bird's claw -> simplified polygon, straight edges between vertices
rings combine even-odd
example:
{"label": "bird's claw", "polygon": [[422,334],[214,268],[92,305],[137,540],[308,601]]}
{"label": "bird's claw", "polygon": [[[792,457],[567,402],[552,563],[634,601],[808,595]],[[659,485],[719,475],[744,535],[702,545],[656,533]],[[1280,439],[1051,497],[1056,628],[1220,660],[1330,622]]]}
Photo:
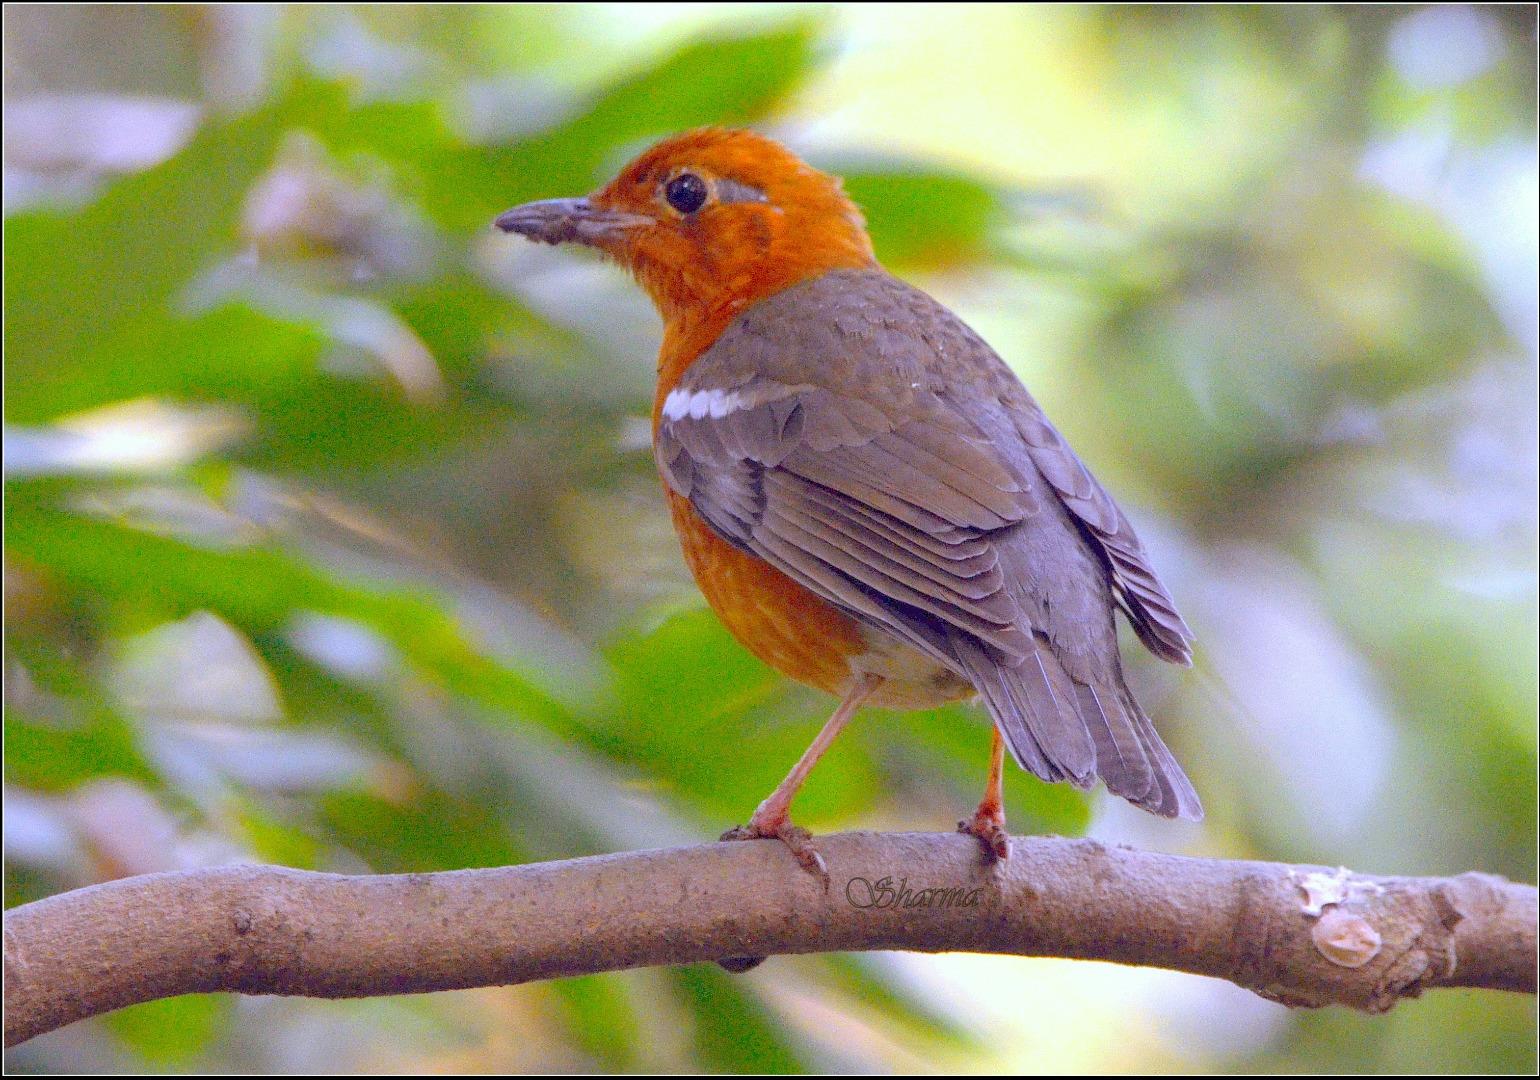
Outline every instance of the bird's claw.
{"label": "bird's claw", "polygon": [[1010,856],[1010,838],[1002,820],[992,816],[976,814],[971,818],[964,819],[958,822],[957,832],[977,837],[984,849],[986,856],[998,861],[1008,860]]}
{"label": "bird's claw", "polygon": [[786,822],[774,827],[758,826],[751,821],[748,825],[733,827],[720,836],[721,841],[734,841],[760,839],[775,839],[782,842],[805,871],[818,879],[826,892],[830,886],[830,879],[825,862],[812,843],[812,836],[806,829]]}
{"label": "bird's claw", "polygon": [[[785,822],[776,827],[758,826],[751,821],[748,825],[736,826],[725,831],[720,837],[720,841],[735,841],[765,839],[775,839],[781,841],[805,870],[819,880],[826,893],[831,886],[825,862],[812,844],[811,834],[805,829]],[[719,959],[717,963],[729,973],[741,974],[758,966],[765,960],[765,956],[739,956]]]}

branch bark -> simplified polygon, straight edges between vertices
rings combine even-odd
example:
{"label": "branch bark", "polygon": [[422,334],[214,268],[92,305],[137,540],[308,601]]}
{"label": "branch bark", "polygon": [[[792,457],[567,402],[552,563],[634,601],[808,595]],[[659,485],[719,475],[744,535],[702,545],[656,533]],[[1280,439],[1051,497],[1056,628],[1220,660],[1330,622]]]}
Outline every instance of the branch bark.
{"label": "branch bark", "polygon": [[227,991],[340,998],[499,985],[657,964],[681,964],[734,956],[881,949],[984,952],[1080,958],[1162,967],[1223,978],[1292,1006],[1340,1004],[1377,1012],[1433,986],[1459,986],[1535,992],[1537,889],[1474,872],[1451,878],[1366,877],[1315,867],[1177,857],[1060,838],[1017,838],[1008,863],[988,865],[974,839],[955,835],[848,833],[818,839],[832,876],[827,892],[775,842],[721,843],[512,867],[411,875],[345,876],[259,866],[238,866],[128,878],[57,895],[5,913],[5,1041],[8,1046],[74,1021],[135,1003],[190,992]]}

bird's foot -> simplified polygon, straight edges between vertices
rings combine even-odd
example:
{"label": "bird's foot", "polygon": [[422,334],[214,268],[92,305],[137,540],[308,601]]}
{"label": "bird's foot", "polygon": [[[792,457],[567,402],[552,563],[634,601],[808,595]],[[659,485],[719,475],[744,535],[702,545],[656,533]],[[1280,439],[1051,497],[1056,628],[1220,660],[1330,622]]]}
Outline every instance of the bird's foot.
{"label": "bird's foot", "polygon": [[1008,860],[1010,856],[1010,838],[1005,828],[1003,812],[995,811],[991,812],[981,807],[972,817],[960,821],[957,828],[958,832],[976,837],[982,845],[987,857],[1000,861]]}
{"label": "bird's foot", "polygon": [[[819,880],[826,893],[831,885],[825,862],[812,844],[811,834],[805,829],[793,825],[788,821],[756,823],[752,818],[749,824],[732,828],[723,833],[719,839],[723,841],[774,839],[781,841],[796,859],[802,868]],[[759,966],[766,958],[762,956],[739,956],[719,959],[717,963],[729,973],[741,974]]]}
{"label": "bird's foot", "polygon": [[825,861],[813,845],[811,835],[808,831],[785,820],[758,823],[752,819],[747,825],[734,827],[723,833],[719,840],[730,841],[761,839],[776,839],[783,843],[804,870],[819,880],[826,892],[831,884]]}

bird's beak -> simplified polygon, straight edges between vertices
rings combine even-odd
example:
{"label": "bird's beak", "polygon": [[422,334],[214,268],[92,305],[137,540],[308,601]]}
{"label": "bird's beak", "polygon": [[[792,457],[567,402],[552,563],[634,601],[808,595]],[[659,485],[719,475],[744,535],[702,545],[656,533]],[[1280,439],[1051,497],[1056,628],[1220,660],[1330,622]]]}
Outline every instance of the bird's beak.
{"label": "bird's beak", "polygon": [[495,225],[504,232],[517,233],[531,240],[552,244],[576,243],[603,248],[623,239],[630,231],[652,223],[648,216],[596,207],[586,198],[544,200],[525,204],[501,214],[495,221]]}

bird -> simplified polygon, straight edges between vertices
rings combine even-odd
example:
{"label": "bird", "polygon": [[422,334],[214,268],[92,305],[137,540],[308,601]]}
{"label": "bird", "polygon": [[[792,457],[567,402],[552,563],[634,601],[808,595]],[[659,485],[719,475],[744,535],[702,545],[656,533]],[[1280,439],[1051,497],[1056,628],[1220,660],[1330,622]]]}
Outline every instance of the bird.
{"label": "bird", "polygon": [[735,637],[772,668],[840,699],[837,708],[784,780],[727,839],[778,838],[812,874],[828,874],[810,835],[790,820],[792,800],[821,756],[862,706],[917,710],[977,697],[991,719],[991,751],[984,796],[958,829],[979,839],[986,858],[1010,858],[1002,789],[1004,753],[1041,780],[1089,788],[1099,777],[1110,792],[1160,816],[1200,820],[1203,806],[1188,778],[1127,686],[1116,633],[1118,611],[1154,656],[1190,667],[1193,638],[1128,519],[1056,429],[1010,367],[957,314],[879,265],[861,212],[837,178],[811,167],[781,143],[752,129],[711,127],[676,134],[646,149],[592,195],[527,202],[496,217],[495,227],[540,243],[586,245],[623,266],[650,297],[664,323],[652,420],[654,455],[686,562],[706,600]]}

